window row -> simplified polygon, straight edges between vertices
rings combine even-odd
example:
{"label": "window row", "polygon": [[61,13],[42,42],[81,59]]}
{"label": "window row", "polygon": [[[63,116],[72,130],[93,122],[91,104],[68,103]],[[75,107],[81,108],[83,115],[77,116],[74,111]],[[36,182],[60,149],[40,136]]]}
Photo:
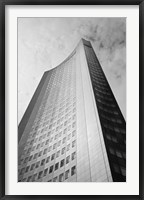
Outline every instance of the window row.
{"label": "window row", "polygon": [[116,104],[112,103],[105,102],[105,101],[99,98],[97,98],[97,101],[103,105],[104,105],[111,108],[112,106],[112,108],[116,107]]}
{"label": "window row", "polygon": [[[24,167],[20,170],[19,174],[21,175],[28,172],[38,168],[42,166],[43,166],[51,161],[53,161],[57,155],[57,153],[56,155],[55,153],[50,156],[52,157],[48,156],[48,157],[41,160],[42,161],[37,161],[37,162],[30,165],[26,167]],[[56,164],[51,166],[49,170],[49,174],[50,173],[54,170],[55,171],[64,166],[65,165],[69,164],[71,160],[72,162],[75,158],[76,160],[76,152],[74,152],[71,154],[71,158],[70,155],[66,157],[67,158],[61,160],[61,161],[56,163]]]}
{"label": "window row", "polygon": [[[44,121],[48,119],[48,115],[49,116],[53,113],[50,113],[49,109],[46,113],[45,109],[46,111],[46,105],[43,110],[43,112],[41,112],[40,116],[37,116],[34,124],[38,123],[39,122]],[[72,103],[75,108],[76,103],[74,102]],[[39,127],[35,127],[35,129],[33,126],[34,130],[37,130],[38,128]],[[55,115],[56,112],[52,110]],[[61,116],[61,112],[60,111],[59,116]],[[58,108],[57,108],[58,110],[60,109]],[[66,112],[68,111],[67,109]],[[48,103],[49,105],[49,102]],[[72,106],[71,107],[72,109]]]}
{"label": "window row", "polygon": [[[44,150],[39,151],[41,152],[36,153],[33,155],[31,155],[25,158],[23,162],[23,159],[21,160],[21,164],[24,163],[22,164],[29,162],[27,161],[31,161],[33,159],[37,159],[37,158],[42,156],[45,155],[52,150],[56,149],[57,145],[57,143],[54,144],[54,145],[44,149]],[[67,144],[67,146],[62,148],[61,150],[57,151],[56,155],[55,153],[56,157],[60,157],[59,156],[64,154],[65,152],[70,150],[71,146],[73,149],[76,145],[76,140],[75,140],[70,144],[71,143]]]}
{"label": "window row", "polygon": [[106,95],[108,94],[101,94],[97,92],[96,91],[96,96],[97,96],[106,102],[108,101],[109,102],[113,102],[114,99],[112,97],[108,96]]}
{"label": "window row", "polygon": [[116,173],[121,174],[124,176],[126,176],[126,171],[125,167],[119,166],[118,164],[114,163],[113,164],[113,168]]}
{"label": "window row", "polygon": [[126,159],[126,153],[124,152],[122,152],[118,150],[111,147],[109,147],[109,151],[112,155],[117,156],[117,157]]}
{"label": "window row", "polygon": [[[68,169],[69,170],[65,171],[65,173],[62,173],[58,176],[56,176],[52,179],[48,179],[48,182],[64,182],[62,181],[66,180],[71,176],[75,175],[76,173],[76,166],[74,166],[70,169],[72,170]],[[28,182],[33,182],[39,179],[43,178],[47,175],[48,171],[48,168],[47,168],[43,171],[38,172],[40,173],[35,173],[35,174],[28,177],[29,178],[25,178],[21,181],[25,182],[27,181]]]}
{"label": "window row", "polygon": [[[108,99],[111,96],[110,90],[109,92],[107,91],[104,88],[103,89],[99,89],[97,86],[95,86],[95,89],[98,92],[96,94],[103,98],[106,95]],[[95,84],[94,84],[95,85]],[[98,84],[97,85],[98,85]]]}
{"label": "window row", "polygon": [[98,108],[99,108],[103,111],[105,111],[105,112],[110,114],[119,115],[119,113],[115,110],[107,108],[105,107],[107,106],[101,106],[99,103]]}
{"label": "window row", "polygon": [[[25,149],[25,154],[29,154],[31,152],[39,149],[45,146],[50,145],[51,142],[52,144],[55,140],[58,141],[53,144],[53,149],[56,149],[54,148],[61,146],[59,145],[64,144],[67,140],[67,142],[73,137],[76,135],[76,130],[73,130],[73,132],[68,134],[67,135],[68,136],[65,136],[66,134],[67,128],[63,133],[62,135],[62,131],[58,134],[57,134],[53,137],[48,137],[50,138],[45,141],[41,142],[36,145],[31,147],[32,144],[33,146],[35,142],[36,143],[38,139],[36,137],[35,141],[34,139],[30,141],[32,142],[26,144]],[[27,149],[28,145],[30,145],[29,149],[28,147]],[[62,138],[61,140],[58,140],[59,137],[59,139]]]}
{"label": "window row", "polygon": [[[65,117],[60,114],[61,118],[56,121],[56,119],[55,121],[53,117],[51,120],[47,119],[49,120],[41,124],[39,124],[35,127],[35,131],[39,130],[39,133],[41,133],[45,132],[48,128],[51,129],[51,128],[56,126],[61,123],[64,123],[59,126],[55,128],[57,129],[62,128],[63,124],[65,126],[70,123],[76,118],[75,114],[71,117],[68,119],[67,118],[70,116],[71,112],[69,114],[68,112],[65,116]],[[72,110],[73,114],[76,110],[76,108],[75,108]],[[32,134],[34,135],[32,136],[35,136],[36,132]],[[68,120],[65,120],[66,118]],[[46,126],[48,127],[45,127]]]}
{"label": "window row", "polygon": [[122,124],[122,120],[121,120],[118,118],[113,118],[105,115],[101,113],[100,115],[102,115],[100,116],[107,120],[115,123]]}
{"label": "window row", "polygon": [[125,134],[126,132],[125,128],[113,127],[115,126],[110,125],[110,123],[103,123],[103,125],[104,127],[117,133],[120,133]]}
{"label": "window row", "polygon": [[[57,129],[56,130],[54,129],[50,131],[47,133],[43,134],[38,137],[34,136],[36,137],[33,139],[29,138],[26,145],[28,145],[26,146],[32,145],[37,142],[39,142],[45,139],[46,139],[46,137],[49,138],[49,143],[50,142],[54,141],[52,140],[57,140],[57,138],[62,136],[63,133],[63,135],[65,134],[69,131],[72,129],[70,128],[74,129],[76,127],[76,123],[75,121],[71,124],[73,125],[68,125],[65,129],[58,134],[57,132],[61,130]],[[51,137],[51,140],[49,137],[53,135],[56,135],[53,137]],[[74,135],[74,131],[72,133],[72,135]]]}

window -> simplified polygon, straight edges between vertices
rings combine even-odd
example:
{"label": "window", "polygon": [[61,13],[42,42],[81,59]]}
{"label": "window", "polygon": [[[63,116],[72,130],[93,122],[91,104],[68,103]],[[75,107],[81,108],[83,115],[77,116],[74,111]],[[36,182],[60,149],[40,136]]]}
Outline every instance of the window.
{"label": "window", "polygon": [[73,114],[76,110],[76,109],[75,107],[73,110]]}
{"label": "window", "polygon": [[38,168],[40,163],[40,162],[39,160],[36,164],[36,167],[34,168]]}
{"label": "window", "polygon": [[45,160],[44,158],[41,162],[41,166],[43,166],[45,162]]}
{"label": "window", "polygon": [[62,134],[62,130],[59,134],[59,136],[60,138]]}
{"label": "window", "polygon": [[21,158],[19,162],[19,166],[20,165],[22,164],[24,159]]}
{"label": "window", "polygon": [[58,134],[55,135],[55,141],[58,137]]}
{"label": "window", "polygon": [[26,157],[24,161],[24,163],[28,162],[29,157]]}
{"label": "window", "polygon": [[74,113],[72,120],[73,119],[74,120],[76,116]]}
{"label": "window", "polygon": [[65,127],[67,125],[67,121],[65,121],[64,124]]}
{"label": "window", "polygon": [[45,133],[43,136],[43,140],[46,136],[46,135]]}
{"label": "window", "polygon": [[107,134],[106,136],[108,140],[112,140],[111,139],[110,135]]}
{"label": "window", "polygon": [[26,169],[25,173],[26,171],[27,173],[30,167],[31,166],[27,166]]}
{"label": "window", "polygon": [[76,152],[73,152],[72,155],[72,160],[74,160],[76,156]]}
{"label": "window", "polygon": [[69,171],[68,169],[65,173],[65,180],[69,178]]}
{"label": "window", "polygon": [[61,141],[62,140],[58,141],[58,146],[60,146],[61,142]]}
{"label": "window", "polygon": [[52,147],[51,145],[48,149],[48,152],[51,151]]}
{"label": "window", "polygon": [[35,163],[31,165],[31,169],[29,170],[33,170],[35,166]]}
{"label": "window", "polygon": [[47,134],[47,137],[51,136],[50,135],[50,130]]}
{"label": "window", "polygon": [[71,125],[68,126],[68,132],[71,128]]}
{"label": "window", "polygon": [[59,150],[56,155],[56,157],[59,157],[60,153],[60,150]]}
{"label": "window", "polygon": [[72,134],[69,134],[67,140],[69,140],[71,135]]}
{"label": "window", "polygon": [[115,155],[115,152],[113,148],[109,148],[110,153],[113,155]]}
{"label": "window", "polygon": [[29,176],[27,180],[27,182],[30,182],[32,178],[32,176]]}
{"label": "window", "polygon": [[52,123],[49,127],[50,130],[52,127]]}
{"label": "window", "polygon": [[36,132],[34,132],[33,135],[33,137],[36,136]]}
{"label": "window", "polygon": [[75,129],[72,133],[72,138],[76,133]]}
{"label": "window", "polygon": [[51,166],[49,170],[49,174],[53,172],[53,166]]}
{"label": "window", "polygon": [[76,166],[73,166],[71,169],[71,175],[72,177],[75,173],[76,175]]}
{"label": "window", "polygon": [[55,152],[53,155],[52,153],[51,160],[54,160],[55,156]]}
{"label": "window", "polygon": [[75,139],[72,143],[72,147],[74,147],[76,143],[76,141]]}
{"label": "window", "polygon": [[38,175],[38,179],[42,178],[43,171],[40,171]]}
{"label": "window", "polygon": [[70,144],[68,144],[67,147],[67,151],[71,150],[70,149]]}
{"label": "window", "polygon": [[115,127],[114,130],[118,133],[120,133],[120,130],[119,129]]}
{"label": "window", "polygon": [[36,149],[38,149],[40,146],[40,144],[38,144]]}
{"label": "window", "polygon": [[122,124],[122,121],[119,119],[117,119],[117,122],[120,124]]}
{"label": "window", "polygon": [[43,155],[47,153],[48,149],[46,149],[48,148],[44,149]]}
{"label": "window", "polygon": [[20,174],[23,174],[25,170],[25,168],[22,168]]}
{"label": "window", "polygon": [[58,178],[57,176],[53,178],[53,182],[57,182]]}
{"label": "window", "polygon": [[32,178],[32,181],[35,181],[37,176],[37,173],[35,173]]}
{"label": "window", "polygon": [[53,128],[56,124],[56,123],[55,121],[53,124]]}
{"label": "window", "polygon": [[67,130],[65,127],[63,134],[66,134]]}
{"label": "window", "polygon": [[44,129],[41,129],[41,133],[43,133]]}
{"label": "window", "polygon": [[50,156],[46,158],[46,163],[48,163],[50,159]]}
{"label": "window", "polygon": [[114,171],[117,173],[120,173],[119,166],[117,164],[113,164]]}
{"label": "window", "polygon": [[67,156],[66,159],[66,163],[67,165],[70,161],[70,156]]}
{"label": "window", "polygon": [[121,171],[123,176],[126,176],[126,169],[122,167],[121,166]]}
{"label": "window", "polygon": [[118,115],[118,112],[116,111],[113,112],[115,113],[113,114]]}
{"label": "window", "polygon": [[45,144],[46,146],[49,142],[49,138],[48,140],[46,140]]}
{"label": "window", "polygon": [[52,142],[53,138],[52,136],[50,139],[50,142]]}
{"label": "window", "polygon": [[59,166],[59,163],[56,163],[55,166],[55,170],[57,170]]}
{"label": "window", "polygon": [[116,150],[116,153],[117,157],[122,158],[122,155],[120,151]]}
{"label": "window", "polygon": [[59,180],[61,183],[64,179],[64,174],[63,173],[59,175]]}
{"label": "window", "polygon": [[71,118],[69,118],[68,121],[69,124],[71,122]]}
{"label": "window", "polygon": [[42,155],[42,151],[40,151],[38,156],[40,157]]}
{"label": "window", "polygon": [[57,144],[56,142],[53,146],[53,149],[55,149]]}
{"label": "window", "polygon": [[47,167],[44,171],[44,176],[46,176],[48,171],[48,169]]}
{"label": "window", "polygon": [[44,142],[42,142],[41,145],[42,148],[44,146]]}
{"label": "window", "polygon": [[112,137],[112,141],[116,143],[118,143],[117,138],[113,136]]}
{"label": "window", "polygon": [[74,128],[76,124],[76,122],[73,122],[72,127]]}
{"label": "window", "polygon": [[42,136],[40,136],[39,139],[40,142],[42,140]]}
{"label": "window", "polygon": [[61,129],[63,125],[62,123],[59,127],[59,129]]}
{"label": "window", "polygon": [[33,146],[31,151],[34,151],[36,147],[37,146]]}
{"label": "window", "polygon": [[31,161],[33,156],[32,154],[29,158],[29,161]]}
{"label": "window", "polygon": [[38,153],[35,154],[33,159],[36,159],[38,157]]}
{"label": "window", "polygon": [[64,160],[65,159],[61,160],[60,167],[63,167],[64,165]]}
{"label": "window", "polygon": [[61,154],[63,155],[65,152],[65,146],[62,150]]}
{"label": "window", "polygon": [[66,137],[63,138],[63,143],[65,143],[66,139]]}

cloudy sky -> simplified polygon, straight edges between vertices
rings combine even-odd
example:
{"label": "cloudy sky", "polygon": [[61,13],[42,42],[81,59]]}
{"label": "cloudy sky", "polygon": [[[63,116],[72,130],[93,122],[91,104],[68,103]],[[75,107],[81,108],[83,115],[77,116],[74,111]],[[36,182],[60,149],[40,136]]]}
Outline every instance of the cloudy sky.
{"label": "cloudy sky", "polygon": [[18,21],[18,121],[19,123],[27,107],[42,76],[44,72],[54,67],[59,64],[70,54],[77,44],[81,38],[84,38],[91,41],[102,67],[107,77],[108,81],[117,100],[124,117],[126,117],[126,18],[19,18]]}

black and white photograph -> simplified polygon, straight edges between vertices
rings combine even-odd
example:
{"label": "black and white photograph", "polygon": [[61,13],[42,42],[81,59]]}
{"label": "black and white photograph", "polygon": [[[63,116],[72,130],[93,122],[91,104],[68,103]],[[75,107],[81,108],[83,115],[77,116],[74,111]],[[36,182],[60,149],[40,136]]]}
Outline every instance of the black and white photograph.
{"label": "black and white photograph", "polygon": [[126,157],[126,71],[126,17],[22,17],[18,17],[17,22],[18,62],[17,66],[18,76],[18,139],[17,150],[18,154],[17,179],[18,182],[127,182]]}

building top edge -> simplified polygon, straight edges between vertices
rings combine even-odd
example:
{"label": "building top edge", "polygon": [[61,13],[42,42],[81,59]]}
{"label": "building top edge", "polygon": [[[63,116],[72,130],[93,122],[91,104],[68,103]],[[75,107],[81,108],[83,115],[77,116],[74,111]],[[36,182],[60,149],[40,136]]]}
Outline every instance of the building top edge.
{"label": "building top edge", "polygon": [[91,42],[83,38],[82,37],[74,49],[69,55],[70,56],[66,56],[68,57],[66,58],[59,64],[51,69],[44,71],[44,73],[49,72],[54,70],[58,67],[59,67],[72,57],[79,46],[81,44],[86,45],[90,44],[88,45],[91,46]]}

